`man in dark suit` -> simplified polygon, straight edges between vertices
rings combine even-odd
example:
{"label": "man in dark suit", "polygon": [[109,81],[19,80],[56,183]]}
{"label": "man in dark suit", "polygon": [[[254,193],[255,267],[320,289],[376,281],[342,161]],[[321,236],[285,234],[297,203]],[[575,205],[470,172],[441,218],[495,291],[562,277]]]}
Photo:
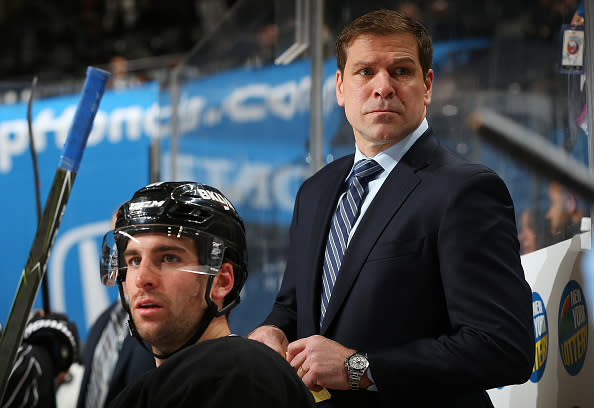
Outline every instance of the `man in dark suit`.
{"label": "man in dark suit", "polygon": [[[492,407],[486,389],[526,381],[531,373],[534,356],[531,293],[521,266],[513,204],[505,183],[485,166],[468,163],[441,144],[426,121],[426,108],[431,103],[433,76],[431,39],[424,26],[394,11],[381,10],[361,16],[343,30],[337,41],[336,95],[355,133],[356,153],[334,161],[305,181],[297,194],[290,234],[290,247],[283,282],[269,317],[248,336],[268,345],[286,357],[312,391],[328,388],[330,397],[319,406],[360,407]],[[360,159],[374,159],[373,166],[381,165],[381,169],[359,179]],[[353,222],[348,216],[351,211],[359,215]],[[364,196],[359,211],[356,196]],[[340,248],[348,244],[343,257]]]}

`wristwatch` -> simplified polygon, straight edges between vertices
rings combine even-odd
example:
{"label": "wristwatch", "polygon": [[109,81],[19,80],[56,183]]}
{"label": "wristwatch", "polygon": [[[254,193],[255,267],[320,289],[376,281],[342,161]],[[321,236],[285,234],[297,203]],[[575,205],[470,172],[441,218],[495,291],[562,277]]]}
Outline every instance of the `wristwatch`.
{"label": "wristwatch", "polygon": [[359,390],[360,382],[362,376],[369,366],[369,363],[366,355],[360,352],[356,352],[345,359],[345,365],[348,374],[351,390]]}

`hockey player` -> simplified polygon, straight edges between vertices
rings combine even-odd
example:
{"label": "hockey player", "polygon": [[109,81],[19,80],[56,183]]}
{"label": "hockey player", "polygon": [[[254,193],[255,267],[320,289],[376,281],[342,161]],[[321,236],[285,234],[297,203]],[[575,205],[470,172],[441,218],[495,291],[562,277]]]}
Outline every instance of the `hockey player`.
{"label": "hockey player", "polygon": [[296,373],[283,358],[264,345],[232,334],[228,325],[228,312],[239,303],[239,295],[247,276],[246,244],[243,222],[228,199],[215,188],[193,182],[165,182],[150,185],[137,191],[129,202],[123,204],[118,211],[115,228],[104,237],[101,271],[103,284],[118,284],[122,304],[128,313],[131,332],[141,343],[148,342],[157,367],[121,392],[110,406],[119,407],[206,406],[211,407],[254,406],[297,407],[313,406],[313,398]]}

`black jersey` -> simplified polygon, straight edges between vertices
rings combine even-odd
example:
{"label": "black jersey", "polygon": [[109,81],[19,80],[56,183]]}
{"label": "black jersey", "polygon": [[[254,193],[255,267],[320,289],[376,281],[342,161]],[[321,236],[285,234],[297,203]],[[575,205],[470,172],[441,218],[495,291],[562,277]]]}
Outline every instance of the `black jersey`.
{"label": "black jersey", "polygon": [[312,393],[307,389],[292,367],[278,354],[268,347],[258,342],[237,336],[228,336],[197,343],[171,356],[157,368],[146,374],[137,381],[124,389],[110,405],[110,408],[125,407],[161,408],[166,407],[207,407],[211,408],[244,407],[268,407],[289,408],[314,407]]}

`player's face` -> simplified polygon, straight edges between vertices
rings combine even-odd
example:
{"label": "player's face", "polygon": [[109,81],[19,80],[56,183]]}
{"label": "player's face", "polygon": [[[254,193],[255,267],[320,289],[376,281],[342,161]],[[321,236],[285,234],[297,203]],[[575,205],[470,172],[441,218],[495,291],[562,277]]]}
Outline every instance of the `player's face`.
{"label": "player's face", "polygon": [[338,70],[336,74],[336,92],[338,104],[345,107],[345,114],[353,129],[357,145],[364,154],[371,157],[403,139],[419,126],[426,114],[426,107],[431,103],[433,73],[430,69],[424,78],[419,58],[417,42],[412,34],[402,34],[381,36],[364,34],[356,37],[347,50],[347,58],[343,74]]}
{"label": "player's face", "polygon": [[140,335],[146,340],[161,354],[173,351],[185,344],[193,335],[206,307],[204,296],[207,276],[188,272],[183,270],[185,266],[199,265],[194,241],[187,237],[176,238],[162,234],[140,234],[130,240],[124,253],[127,269],[124,290],[128,297],[133,320]]}

